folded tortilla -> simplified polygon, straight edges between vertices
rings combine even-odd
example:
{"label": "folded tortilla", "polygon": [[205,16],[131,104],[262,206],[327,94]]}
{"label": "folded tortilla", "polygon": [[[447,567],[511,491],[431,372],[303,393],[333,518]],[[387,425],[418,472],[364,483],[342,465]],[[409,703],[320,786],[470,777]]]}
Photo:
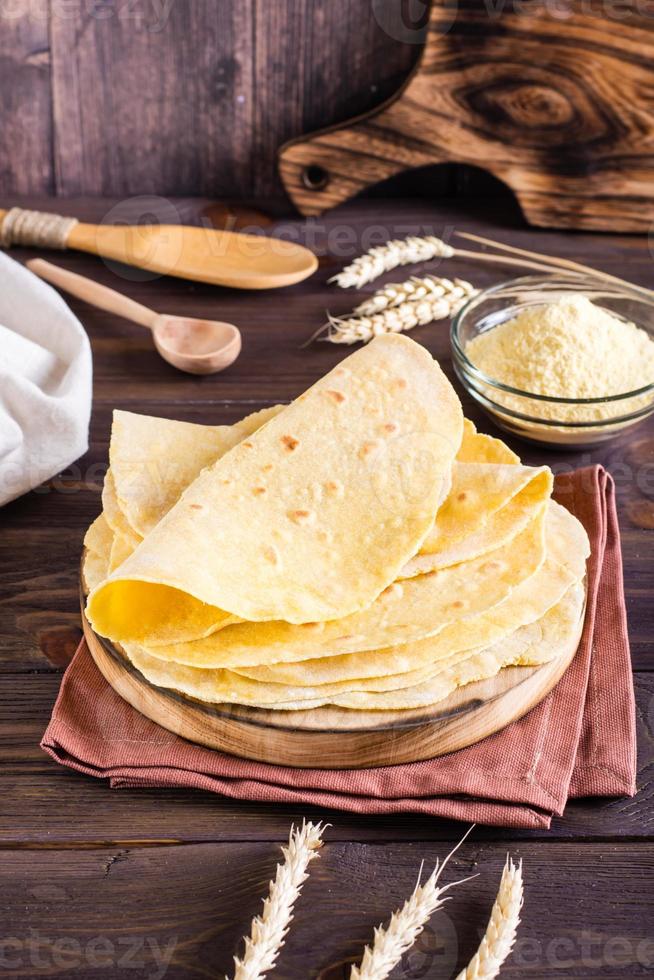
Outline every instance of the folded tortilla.
{"label": "folded tortilla", "polygon": [[[550,496],[552,485],[552,474],[548,467],[534,468],[515,465],[477,462],[459,463],[458,456],[452,469],[452,487],[420,551],[401,569],[398,578],[406,578],[477,557],[505,544],[521,531]],[[127,529],[124,522],[115,518],[116,497],[113,474],[109,469],[102,498],[109,504],[114,532],[120,539],[110,566],[111,571],[128,558],[142,540]]]}
{"label": "folded tortilla", "polygon": [[[110,446],[110,465],[103,488],[102,543],[97,540],[96,520],[88,530],[85,545],[99,560],[90,559],[86,580],[96,587],[127,559],[153,527],[167,514],[189,484],[207,467],[281,411],[285,406],[277,405],[251,414],[230,426],[209,426],[166,419],[117,410],[114,414]],[[409,577],[485,554],[513,539],[524,528],[548,493],[548,477],[544,468],[532,470],[527,484],[522,473],[505,479],[503,466],[519,464],[519,458],[498,439],[477,432],[473,422],[464,418],[463,439],[454,465],[451,496],[461,491],[463,473],[472,479],[473,485],[494,484],[497,513],[487,514],[480,508],[480,527],[459,543],[433,547],[428,554],[426,546],[401,570],[400,577]],[[483,472],[477,473],[466,465],[458,475],[459,463],[473,464]],[[507,503],[500,507],[497,498],[498,488]]]}
{"label": "folded tortilla", "polygon": [[457,458],[458,462],[491,463],[497,463],[511,465],[520,463],[520,458],[501,440],[482,433],[478,433],[474,424],[470,419],[464,419],[464,437]]}
{"label": "folded tortilla", "polygon": [[[107,473],[103,494],[106,513],[114,533],[120,535],[108,571],[114,571],[138,546],[143,538],[135,526],[147,534],[168,512],[188,485],[209,465],[283,409],[281,404],[248,416],[231,426],[207,426],[115,411],[110,448],[111,466]],[[400,577],[408,577],[484,554],[509,541],[524,528],[551,490],[551,476],[547,468],[533,469],[517,466],[520,459],[499,440],[476,432],[473,423],[465,419],[463,438],[453,469],[452,487],[448,499],[436,516],[437,527],[431,530],[418,555],[411,559],[400,573]],[[454,542],[445,527],[438,525],[441,512],[443,524],[452,525],[452,502],[462,494],[480,505],[467,508],[467,528],[457,535],[459,542]],[[475,532],[471,529],[470,514],[474,516]]]}
{"label": "folded tortilla", "polygon": [[[107,503],[113,529],[127,537],[128,529],[134,533],[134,548],[170,510],[184,491],[199,475],[204,468],[213,464],[224,454],[284,409],[284,405],[277,405],[251,414],[230,426],[208,426],[159,418],[121,411],[114,411],[110,448],[110,466],[104,492],[109,497]],[[520,464],[519,458],[500,440],[477,432],[473,422],[464,418],[463,438],[456,458],[458,463]],[[507,483],[506,500],[512,490]]]}
{"label": "folded tortilla", "polygon": [[[276,405],[253,413],[231,425],[210,426],[149,416],[118,410],[114,411],[109,454],[110,460],[111,504],[121,510],[126,523],[140,539],[146,536],[174,505],[184,491],[206,468],[284,409],[285,405]],[[473,423],[466,419],[457,459],[462,462],[515,464],[520,462],[518,457],[499,440],[477,432]],[[116,530],[124,529],[124,523],[120,522]],[[120,521],[120,516],[115,514],[115,522]]]}
{"label": "folded tortilla", "polygon": [[[330,622],[295,625],[282,621],[236,624],[197,641],[156,646],[144,644],[145,652],[164,660],[171,660],[191,666],[239,668],[365,651],[412,641],[436,634],[450,623],[477,615],[497,605],[541,566],[545,556],[544,510],[508,545],[480,558],[391,584],[366,610]],[[131,644],[123,644],[131,658]]]}
{"label": "folded tortilla", "polygon": [[85,547],[100,556],[104,556],[108,560],[109,555],[113,541],[113,532],[103,512],[94,520],[87,530],[83,542]]}
{"label": "folded tortilla", "polygon": [[338,620],[368,607],[419,549],[449,489],[452,463],[462,441],[463,419],[459,400],[442,372],[425,349],[401,335],[385,335],[349,357],[295,401],[202,472],[133,553],[110,577],[90,594],[86,615],[97,632],[115,641],[160,644],[206,638],[235,617],[255,623],[276,620],[297,624]]}
{"label": "folded tortilla", "polygon": [[152,417],[123,411],[114,411],[109,456],[117,504],[130,526],[141,538],[145,537],[178,500],[184,490],[194,481],[204,468],[212,465],[227,452],[258,429],[283,409],[284,405],[277,405],[251,414],[232,425],[211,426]]}
{"label": "folded tortilla", "polygon": [[112,471],[109,467],[105,476],[102,493],[103,513],[108,524],[114,534],[119,535],[124,539],[126,548],[133,550],[141,543],[142,538],[132,527],[120,506],[117,496],[116,487]]}
{"label": "folded tortilla", "polygon": [[459,462],[458,457],[452,471],[452,487],[419,553],[404,566],[399,577],[404,578],[442,568],[486,554],[514,539],[546,504],[551,494],[553,477],[550,469],[493,463]]}
{"label": "folded tortilla", "polygon": [[82,584],[86,593],[90,592],[108,577],[111,551],[114,539],[114,535],[103,512],[101,513],[88,528],[84,538],[84,552],[82,566]]}

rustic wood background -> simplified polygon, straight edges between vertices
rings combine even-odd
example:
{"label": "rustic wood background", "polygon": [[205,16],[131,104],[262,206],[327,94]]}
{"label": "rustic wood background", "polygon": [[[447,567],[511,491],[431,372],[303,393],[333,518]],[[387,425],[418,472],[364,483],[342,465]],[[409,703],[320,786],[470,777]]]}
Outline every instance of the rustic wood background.
{"label": "rustic wood background", "polygon": [[[175,194],[238,197],[283,195],[274,160],[278,147],[291,137],[346,119],[375,106],[399,87],[420,52],[420,12],[427,9],[425,0],[413,0],[404,18],[417,29],[401,32],[387,20],[397,0],[338,0],[318,5],[309,0],[45,0],[2,0],[0,9],[0,192],[3,196],[32,194],[93,195]],[[451,173],[435,178],[434,187],[451,183]]]}

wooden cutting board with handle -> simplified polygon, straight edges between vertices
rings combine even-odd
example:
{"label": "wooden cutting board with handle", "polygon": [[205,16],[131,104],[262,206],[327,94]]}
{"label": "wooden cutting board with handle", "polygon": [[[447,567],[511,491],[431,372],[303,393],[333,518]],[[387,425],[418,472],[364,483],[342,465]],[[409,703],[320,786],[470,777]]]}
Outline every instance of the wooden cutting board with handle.
{"label": "wooden cutting board with handle", "polygon": [[627,3],[590,3],[582,0],[457,0],[433,0],[424,51],[405,87],[381,107],[350,122],[290,142],[279,151],[280,172],[289,195],[303,215],[316,215],[355,195],[368,186],[404,170],[435,163],[456,162],[482,167],[507,184],[517,197],[527,221],[537,226],[618,231],[649,232],[654,221],[654,19],[644,7]]}

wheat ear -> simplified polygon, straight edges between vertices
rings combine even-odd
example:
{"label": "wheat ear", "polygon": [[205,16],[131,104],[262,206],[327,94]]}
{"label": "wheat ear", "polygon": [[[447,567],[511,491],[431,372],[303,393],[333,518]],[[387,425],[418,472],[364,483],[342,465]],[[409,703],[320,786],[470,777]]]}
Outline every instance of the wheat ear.
{"label": "wheat ear", "polygon": [[277,865],[276,876],[270,883],[268,897],[264,899],[262,914],[253,918],[250,936],[244,939],[245,951],[242,959],[234,957],[235,967],[234,980],[258,980],[273,968],[292,919],[294,904],[307,877],[307,866],[317,855],[322,843],[322,835],[326,825],[303,822],[299,830],[292,826],[287,847],[283,847],[284,862]]}
{"label": "wheat ear", "polygon": [[393,912],[388,926],[384,929],[381,925],[374,930],[374,941],[372,947],[366,946],[360,966],[353,965],[350,975],[350,980],[384,980],[398,963],[405,952],[411,947],[433,913],[443,906],[448,899],[445,894],[449,889],[471,879],[465,878],[442,887],[438,885],[439,878],[450,859],[474,827],[470,827],[460,842],[447,856],[441,865],[437,862],[435,869],[423,885],[418,882],[411,896],[404,904],[402,908]]}
{"label": "wheat ear", "polygon": [[321,331],[327,330],[326,340],[335,343],[350,345],[359,342],[367,342],[381,334],[407,332],[416,327],[454,316],[470,297],[478,292],[468,283],[461,282],[449,292],[443,295],[426,296],[422,299],[404,302],[397,306],[389,308],[371,316],[329,317]]}
{"label": "wheat ear", "polygon": [[387,284],[354,308],[353,316],[373,316],[385,310],[397,307],[406,302],[415,302],[422,299],[433,299],[441,297],[449,297],[453,302],[475,295],[477,291],[468,281],[458,278],[450,279],[429,274],[423,277],[414,276],[401,283]]}
{"label": "wheat ear", "polygon": [[461,971],[455,980],[488,980],[497,976],[502,965],[509,955],[514,944],[523,901],[522,861],[516,866],[508,854],[499,889],[486,932],[478,949],[473,958],[465,970]]}
{"label": "wheat ear", "polygon": [[433,236],[422,237],[411,236],[404,239],[389,240],[385,245],[372,248],[358,258],[329,280],[342,288],[360,287],[399,266],[427,261],[437,257],[451,257],[455,250],[440,239]]}
{"label": "wheat ear", "polygon": [[433,236],[422,237],[412,236],[402,240],[391,240],[386,245],[373,248],[356,259],[339,273],[329,280],[342,288],[354,287],[358,288],[373,281],[384,273],[402,265],[424,262],[437,257],[445,258],[458,257],[494,264],[531,269],[548,272],[555,272],[559,269],[556,262],[543,256],[536,260],[527,257],[515,258],[504,254],[494,254],[458,249]]}

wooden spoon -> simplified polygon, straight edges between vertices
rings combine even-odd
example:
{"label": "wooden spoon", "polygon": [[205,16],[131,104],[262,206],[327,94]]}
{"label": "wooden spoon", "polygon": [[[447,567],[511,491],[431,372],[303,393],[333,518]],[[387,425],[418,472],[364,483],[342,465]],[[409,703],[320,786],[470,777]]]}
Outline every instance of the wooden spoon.
{"label": "wooden spoon", "polygon": [[209,374],[223,370],[234,362],[241,350],[241,335],[237,327],[227,322],[215,321],[160,314],[109,288],[80,275],[61,268],[41,259],[34,259],[25,263],[30,270],[43,279],[96,307],[121,316],[151,330],[155,346],[162,358],[180,370],[195,374]]}
{"label": "wooden spoon", "polygon": [[[313,252],[297,243],[266,236],[184,225],[98,225],[79,222],[65,236],[65,248],[80,250],[166,275],[242,289],[266,289],[287,286],[303,280],[316,271],[319,262]],[[0,209],[0,225],[7,212]]]}

